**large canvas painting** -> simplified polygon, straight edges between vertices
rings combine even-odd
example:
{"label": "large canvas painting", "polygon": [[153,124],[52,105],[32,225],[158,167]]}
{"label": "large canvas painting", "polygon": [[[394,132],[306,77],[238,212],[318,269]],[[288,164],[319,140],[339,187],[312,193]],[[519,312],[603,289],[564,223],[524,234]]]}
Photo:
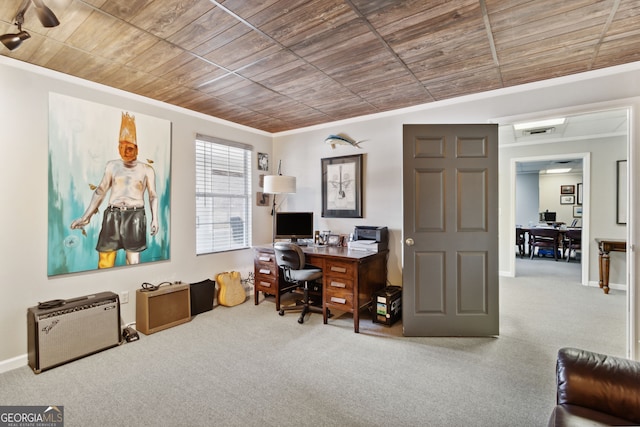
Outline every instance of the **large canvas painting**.
{"label": "large canvas painting", "polygon": [[170,257],[170,216],[171,122],[163,119],[87,101],[51,92],[49,99],[48,270],[48,276],[165,260]]}

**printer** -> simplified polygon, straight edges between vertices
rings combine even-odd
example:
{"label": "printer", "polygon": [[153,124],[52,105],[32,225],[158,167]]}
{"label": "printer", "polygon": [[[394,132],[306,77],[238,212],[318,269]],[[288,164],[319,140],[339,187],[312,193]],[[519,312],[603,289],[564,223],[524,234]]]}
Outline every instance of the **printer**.
{"label": "printer", "polygon": [[353,235],[353,240],[348,245],[349,249],[376,252],[386,250],[388,249],[388,231],[387,227],[371,226],[356,226]]}

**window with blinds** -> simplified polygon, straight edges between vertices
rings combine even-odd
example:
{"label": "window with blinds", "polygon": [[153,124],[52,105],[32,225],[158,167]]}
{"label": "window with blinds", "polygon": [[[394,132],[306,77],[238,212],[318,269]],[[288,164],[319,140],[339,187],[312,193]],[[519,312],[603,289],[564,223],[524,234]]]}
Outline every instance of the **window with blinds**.
{"label": "window with blinds", "polygon": [[195,143],[196,191],[196,254],[204,254],[246,248],[251,245],[251,209],[252,205],[251,190],[251,147],[246,145],[197,134]]}

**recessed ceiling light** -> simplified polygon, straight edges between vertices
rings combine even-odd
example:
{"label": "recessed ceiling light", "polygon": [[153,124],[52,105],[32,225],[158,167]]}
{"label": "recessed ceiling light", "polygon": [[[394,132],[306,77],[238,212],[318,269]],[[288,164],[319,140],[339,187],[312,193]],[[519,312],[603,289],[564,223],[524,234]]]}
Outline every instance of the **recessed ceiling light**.
{"label": "recessed ceiling light", "polygon": [[566,118],[556,118],[550,119],[537,121],[518,123],[513,125],[515,130],[519,130],[537,128],[542,128],[552,126],[560,125],[565,123]]}
{"label": "recessed ceiling light", "polygon": [[548,174],[552,174],[567,173],[571,171],[571,168],[558,168],[554,169],[547,169],[546,172]]}

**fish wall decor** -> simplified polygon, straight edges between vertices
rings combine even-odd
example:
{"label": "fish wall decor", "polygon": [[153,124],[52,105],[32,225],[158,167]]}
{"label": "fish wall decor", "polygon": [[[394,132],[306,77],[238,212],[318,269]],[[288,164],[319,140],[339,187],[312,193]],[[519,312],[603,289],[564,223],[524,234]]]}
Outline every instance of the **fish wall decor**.
{"label": "fish wall decor", "polygon": [[336,145],[347,145],[359,148],[358,142],[346,136],[341,135],[337,134],[332,134],[325,138],[325,143],[330,145],[333,150]]}

